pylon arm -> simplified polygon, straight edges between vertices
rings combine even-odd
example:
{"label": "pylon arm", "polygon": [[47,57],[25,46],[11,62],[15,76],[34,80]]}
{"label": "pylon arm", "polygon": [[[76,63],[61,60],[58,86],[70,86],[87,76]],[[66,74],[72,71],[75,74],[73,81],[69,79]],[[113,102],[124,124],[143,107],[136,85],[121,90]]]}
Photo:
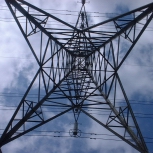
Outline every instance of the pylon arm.
{"label": "pylon arm", "polygon": [[[24,34],[25,39],[28,39],[25,37],[27,37],[23,31],[18,21],[17,20],[16,16],[10,5],[10,4],[16,8],[20,13],[21,11],[21,14],[27,18],[28,18],[29,21],[35,25],[35,31],[37,27],[39,30],[40,28],[41,33],[42,32],[51,39],[57,44],[62,48],[60,49],[65,49],[68,53],[72,54],[73,53],[69,51],[65,46],[66,44],[63,45],[62,43],[58,41],[58,39],[54,37],[51,33],[52,32],[47,31],[47,29],[46,28],[42,26],[43,22],[43,21],[40,23],[31,15],[24,9],[22,8],[20,4],[15,1],[17,0],[14,0],[10,1],[6,0],[6,2],[14,17],[19,26],[21,31],[22,31],[23,36]],[[48,17],[50,17],[67,26],[71,28],[71,30],[79,31],[79,30],[72,26],[57,18],[48,13],[47,13],[44,11],[24,1],[22,1],[22,3],[32,8],[37,10],[42,13]],[[68,43],[70,40],[67,42]],[[72,31],[71,33],[73,33]]]}
{"label": "pylon arm", "polygon": [[21,3],[26,5],[44,14],[47,16],[48,16],[56,20],[57,21],[62,23],[68,27],[70,27],[72,29],[77,31],[79,29],[77,29],[73,26],[67,23],[62,20],[61,20],[58,18],[46,12],[41,9],[40,9],[37,7],[33,5],[32,5],[29,3],[23,0],[5,0],[8,5],[9,3],[13,5],[14,6],[16,7],[14,8],[18,8],[21,12],[24,10],[20,9],[20,6],[16,1],[22,2]]}
{"label": "pylon arm", "polygon": [[[57,118],[70,111],[74,108],[72,107],[68,109],[67,110],[60,113],[42,122],[23,132],[11,138],[11,135],[13,135],[21,125],[19,125],[19,124],[15,126],[17,127],[11,130],[11,131],[6,134],[4,139],[1,138],[0,141],[0,147],[1,147],[6,144],[18,138],[18,137],[22,137],[20,136],[24,135],[29,132],[47,123]],[[26,118],[23,118],[20,122],[22,125],[26,120]]]}
{"label": "pylon arm", "polygon": [[[149,3],[151,4],[148,4],[144,6],[138,8],[128,12],[118,16],[105,21],[99,23],[89,27],[83,30],[86,31],[87,31],[94,28],[104,24],[108,23],[112,21],[114,21],[125,16],[129,15],[138,11],[142,11],[142,10],[147,8],[149,9],[145,12],[142,13],[145,15],[140,16],[142,17],[138,19],[141,19],[148,14],[153,11],[153,3]],[[135,22],[137,22],[136,19]]]}
{"label": "pylon arm", "polygon": [[123,137],[113,130],[103,123],[96,118],[94,117],[83,109],[80,109],[82,112],[91,118],[105,128],[109,131],[113,133],[113,134],[117,136],[124,141],[130,145],[137,150],[142,153],[148,153],[148,151],[143,149],[144,148],[140,149],[140,147],[138,147]]}
{"label": "pylon arm", "polygon": [[[146,146],[142,135],[138,125],[131,107],[129,101],[127,97],[120,79],[118,74],[117,73],[111,74],[113,75],[109,77],[108,80],[102,81],[104,82],[100,85],[97,84],[91,75],[89,71],[86,70],[91,78],[93,83],[95,84],[96,88],[94,91],[98,90],[103,98],[104,98],[105,102],[109,105],[110,108],[114,115],[110,115],[112,114],[111,112],[109,116],[108,115],[108,119],[106,123],[104,123],[101,121],[95,118],[90,114],[86,112],[85,113],[101,125],[110,131],[114,131],[113,132],[116,136],[120,135],[119,137],[123,140],[129,144],[133,147],[133,146],[139,151],[143,153],[148,153],[148,150]],[[115,105],[117,104],[114,104],[108,99],[109,95],[105,94],[103,90],[102,92],[102,86],[104,86],[111,77],[113,78],[110,85],[109,90],[112,90],[115,78],[115,76],[118,81],[120,87],[126,102],[124,109],[118,110],[116,109],[118,109]],[[124,136],[117,133],[112,129],[111,130],[110,126],[111,128],[110,123],[115,120],[124,127],[125,131],[129,133],[130,136],[135,143],[131,142],[125,138],[125,134]],[[132,117],[137,132],[134,133],[130,126],[128,117],[130,116]],[[95,92],[93,92],[89,94],[88,97],[94,93]],[[116,100],[114,97],[114,101]],[[83,99],[82,104],[84,101]],[[86,97],[85,97],[86,99],[88,98]],[[83,109],[80,110],[83,111]],[[115,125],[114,123],[113,127]],[[139,136],[139,137],[137,136],[138,134]],[[125,111],[128,110],[127,112]],[[124,118],[126,118],[127,116],[127,119]],[[129,114],[130,112],[130,115]],[[112,116],[114,117],[111,117]]]}

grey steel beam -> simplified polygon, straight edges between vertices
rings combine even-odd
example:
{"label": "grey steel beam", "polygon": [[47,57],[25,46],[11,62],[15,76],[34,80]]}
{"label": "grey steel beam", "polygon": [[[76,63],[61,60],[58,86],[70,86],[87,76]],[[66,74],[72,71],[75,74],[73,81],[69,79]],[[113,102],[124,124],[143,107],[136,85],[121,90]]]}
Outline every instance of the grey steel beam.
{"label": "grey steel beam", "polygon": [[[56,20],[61,23],[62,23],[67,26],[74,30],[75,31],[80,31],[78,29],[71,25],[67,23],[62,20],[61,20],[58,18],[50,14],[35,6],[30,4],[30,3],[27,2],[23,0],[16,0],[19,1],[24,4],[42,13],[49,17],[50,17]],[[15,0],[5,0],[10,2],[13,1],[17,1]]]}
{"label": "grey steel beam", "polygon": [[11,119],[8,124],[3,133],[0,139],[0,143],[2,139],[6,137],[5,136],[11,125],[13,120],[14,120],[15,117],[18,112],[26,97],[32,86],[38,75],[40,71],[40,69],[39,69],[31,82],[29,86],[22,99],[17,108],[15,112],[11,118]]}
{"label": "grey steel beam", "polygon": [[[123,57],[122,61],[119,64],[117,67],[116,72],[121,66],[127,57],[132,50],[137,42],[138,42],[139,39],[153,18],[153,12],[152,15],[149,18],[143,28],[142,28],[141,32],[139,34],[137,37],[134,41],[133,43],[127,52],[126,55]],[[153,8],[152,8],[153,9]],[[153,11],[153,10],[152,11]]]}
{"label": "grey steel beam", "polygon": [[[7,134],[7,132],[10,127],[11,124],[14,118],[20,107],[23,102],[23,100],[21,101],[19,107],[18,105],[18,109],[17,109],[15,114],[13,116],[10,122],[5,130],[5,131],[2,136],[0,140],[0,146],[1,146],[4,144],[2,143],[10,139],[15,132],[27,121],[34,112],[35,111],[41,106],[52,93],[56,90],[69,74],[70,72],[57,84],[57,85],[52,88],[53,89],[49,91],[48,94],[47,94],[32,108],[34,109],[30,111],[23,117],[25,118],[23,118],[13,127],[12,128]],[[24,99],[26,95],[22,98]],[[27,93],[29,91],[28,89]]]}
{"label": "grey steel beam", "polygon": [[94,120],[106,129],[121,139],[131,146],[137,150],[142,153],[148,153],[148,150],[140,149],[142,148],[138,147],[123,137],[116,132],[114,131],[103,123],[96,118],[91,115],[83,109],[81,108],[79,108],[81,111],[92,119]]}
{"label": "grey steel beam", "polygon": [[[9,134],[4,136],[6,137],[1,141],[0,142],[0,146],[2,146],[20,137],[23,135],[24,135],[29,132],[47,123],[57,118],[70,111],[74,108],[72,107],[71,107],[65,111],[62,112],[46,120],[41,123],[36,125],[37,126],[34,126],[31,128],[15,136],[11,138],[12,133],[11,135],[12,132],[11,130],[11,133],[7,133]],[[21,121],[19,121],[23,123],[22,124],[26,121],[24,121],[26,119],[24,119]]]}
{"label": "grey steel beam", "polygon": [[[73,53],[69,51],[65,46],[67,44],[63,45],[56,39],[58,38],[53,37],[44,27],[39,24],[41,23],[37,23],[39,22],[35,20],[34,17],[31,16],[26,10],[21,7],[21,5],[20,5],[15,1],[17,0],[13,0],[9,1],[11,0],[6,0],[6,2],[10,9],[13,14],[13,15],[15,18],[17,20],[14,14],[12,8],[11,10],[10,4],[11,4],[19,11],[27,18],[28,18],[28,20],[32,22],[37,27],[45,34],[56,43],[60,46],[61,46],[61,49],[64,49],[71,54]],[[23,30],[21,30],[25,38],[27,41],[27,38],[26,38],[24,33]],[[62,21],[60,20],[58,21],[62,23]],[[19,26],[20,28],[21,29],[21,26]],[[48,13],[47,15],[49,15]],[[52,15],[51,17],[53,17]],[[19,23],[18,21],[17,23]],[[44,14],[44,11],[43,12]]]}
{"label": "grey steel beam", "polygon": [[[89,76],[91,77],[92,81],[95,85],[96,86],[95,90],[82,100],[82,102],[80,102],[80,104],[83,103],[84,100],[88,98],[86,97],[90,97],[90,96],[94,91],[98,90],[101,94],[101,95],[105,100],[106,102],[109,106],[112,111],[116,116],[127,131],[132,138],[134,142],[135,140],[136,145],[133,144],[130,142],[127,143],[130,144],[133,148],[133,145],[135,146],[134,148],[141,152],[142,153],[148,153],[147,146],[146,148],[145,142],[142,135],[136,120],[133,112],[128,99],[127,97],[124,89],[120,79],[117,73],[114,73],[114,76],[116,76],[118,81],[119,81],[119,83],[121,87],[123,93],[126,100],[127,106],[128,104],[128,109],[130,110],[132,117],[133,120],[140,137],[142,142],[141,143],[139,139],[138,139],[136,135],[128,125],[125,121],[120,115],[120,114],[108,98],[107,95],[104,94],[101,90],[99,85],[95,82],[93,78],[88,71]],[[82,111],[87,115],[93,119],[101,125],[108,128],[105,129],[108,129],[110,132],[110,128],[105,124],[101,122],[97,119],[96,119],[92,116],[86,112],[81,109],[80,107],[81,111]],[[129,141],[124,138],[125,137],[120,136],[120,138],[126,142]],[[114,134],[117,136],[120,134]],[[112,128],[111,131],[113,131]]]}
{"label": "grey steel beam", "polygon": [[[83,29],[83,32],[85,32],[91,29],[100,25],[102,25],[109,22],[114,21],[119,18],[134,12],[142,9],[143,8],[148,8],[137,17],[129,23],[119,31],[117,32],[111,37],[99,46],[98,45],[98,49],[88,55],[88,57],[92,55],[92,54],[98,50],[98,51],[107,44],[109,43],[117,37],[124,33],[127,30],[132,26],[139,22],[141,20],[149,14],[152,13],[153,9],[153,3],[149,4],[151,5],[145,5],[147,6],[143,7],[140,8],[125,14],[109,20],[102,22],[86,29]],[[137,39],[136,42],[137,42],[141,35],[143,33],[147,26],[150,22],[152,18],[152,14],[148,21],[145,25],[143,30],[142,31],[140,35]],[[136,43],[133,43],[131,50],[128,51],[127,55],[128,55]],[[91,38],[87,38],[85,35],[86,39],[90,40],[89,39]],[[125,59],[127,57],[126,55]]]}
{"label": "grey steel beam", "polygon": [[[128,12],[118,16],[105,21],[99,23],[89,27],[83,30],[86,31],[87,31],[93,28],[104,24],[109,22],[117,20],[119,18],[121,18],[132,13],[142,10],[146,8],[148,8],[152,9],[153,11],[153,3],[149,3],[151,4],[148,4],[144,6],[138,8]],[[151,10],[149,11],[152,12]]]}

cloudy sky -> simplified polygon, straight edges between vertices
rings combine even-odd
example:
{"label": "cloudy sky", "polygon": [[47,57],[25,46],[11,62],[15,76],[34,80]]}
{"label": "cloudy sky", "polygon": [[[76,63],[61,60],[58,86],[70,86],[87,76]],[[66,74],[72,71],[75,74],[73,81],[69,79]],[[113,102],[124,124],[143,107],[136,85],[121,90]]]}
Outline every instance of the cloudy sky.
{"label": "cloudy sky", "polygon": [[[46,130],[51,132],[35,132],[35,136],[31,136],[33,133],[21,137],[9,143],[2,147],[2,152],[21,153],[36,152],[55,153],[59,152],[66,153],[76,152],[102,153],[100,152],[107,153],[137,153],[137,151],[127,144],[121,141],[117,138],[113,136],[108,136],[110,133],[92,120],[90,120],[83,114],[79,115],[82,119],[79,122],[79,129],[85,133],[86,133],[83,138],[69,138],[69,130],[73,128],[74,119],[70,112],[66,114],[58,120],[49,123],[41,129]],[[0,0],[0,31],[1,35],[0,40],[0,102],[0,133],[2,133],[13,113],[16,107],[19,103],[29,84],[37,71],[38,67],[37,63],[12,16],[4,0]],[[153,93],[152,95],[153,88],[152,84],[153,78],[153,72],[152,68],[153,60],[153,42],[152,38],[153,32],[153,22],[151,22],[146,30],[122,66],[119,73],[130,102],[137,120],[150,152],[151,153],[153,152],[153,112],[152,114],[153,106]],[[86,5],[86,11],[91,13],[90,18],[91,25],[101,22],[106,19],[106,17],[110,12],[114,16],[121,13],[129,11],[152,2],[151,0],[139,0],[135,1],[129,0],[117,0],[113,1],[109,0],[90,0]],[[54,0],[55,1],[48,0],[44,1],[40,0],[26,0],[30,3],[47,11],[53,15],[70,24],[74,25],[77,19],[78,13],[82,4],[75,0]],[[66,133],[55,133],[55,131],[63,131]],[[101,135],[94,136],[90,133],[100,134]],[[61,135],[64,137],[53,137]],[[37,84],[33,87],[37,89]],[[97,139],[90,139],[95,137]]]}

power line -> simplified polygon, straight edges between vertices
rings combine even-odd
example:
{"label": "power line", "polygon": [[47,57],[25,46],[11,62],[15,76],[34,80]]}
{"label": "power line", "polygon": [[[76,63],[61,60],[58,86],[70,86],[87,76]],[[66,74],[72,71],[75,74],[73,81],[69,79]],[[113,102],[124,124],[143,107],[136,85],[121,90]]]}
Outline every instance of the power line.
{"label": "power line", "polygon": [[[135,114],[134,112],[135,116],[135,117],[140,118],[153,119],[153,117],[149,117],[147,116],[153,115],[153,114],[148,114],[136,112]],[[8,111],[12,110],[16,110],[16,109],[11,107],[16,107],[16,106],[9,106],[6,108],[0,108],[0,110],[7,111],[8,110]],[[88,114],[95,115],[107,116],[110,114],[98,113],[90,113]],[[54,112],[58,113],[61,113],[61,111],[54,111],[55,108],[51,108],[53,109],[49,111],[41,111],[44,112],[49,112],[56,113]],[[58,108],[62,106],[60,106],[57,108],[55,109],[65,109],[63,108]],[[69,112],[67,113],[71,113],[73,112]],[[12,108],[10,110],[10,107]],[[7,109],[8,107],[9,109]],[[22,111],[21,109],[20,111]]]}
{"label": "power line", "polygon": [[[140,100],[130,99],[128,100],[132,103],[130,104],[140,104],[149,105],[153,105],[153,100],[148,101],[150,100]],[[0,92],[0,96],[9,97],[23,97],[24,93],[8,93]],[[115,99],[117,103],[123,103],[125,100],[126,99]],[[37,98],[38,94],[27,94],[34,97],[31,98]],[[102,98],[97,98],[99,97],[98,94],[96,99],[96,100],[100,99]],[[109,98],[109,100],[114,100],[110,98]],[[40,95],[42,97],[45,95]],[[97,102],[99,101],[95,101]],[[92,102],[92,99],[91,100]]]}
{"label": "power line", "polygon": [[[24,136],[53,136],[48,134],[49,133],[57,133],[57,134],[61,133],[62,135],[62,133],[67,134],[69,134],[69,132],[63,131],[59,131],[55,130],[57,131],[45,130],[34,130],[32,135],[31,133],[30,135],[28,134]],[[81,130],[81,134],[85,135],[98,136],[103,136],[116,137],[116,136],[111,134],[97,133],[91,132],[93,133],[89,132],[91,133],[83,132]],[[146,137],[144,136],[145,139],[148,139],[153,140],[153,137]],[[0,131],[3,131],[5,129],[0,129]],[[37,133],[41,133],[39,134],[34,134],[35,132]],[[129,137],[130,139],[130,136],[125,136],[128,138]],[[18,132],[24,132],[22,131],[18,130],[20,131]],[[42,134],[42,133],[46,133],[47,134]]]}
{"label": "power line", "polygon": [[[49,10],[61,12],[65,11],[66,12],[74,12],[78,13],[78,11],[68,10],[52,9],[50,9],[40,8],[43,10]],[[110,14],[120,15],[120,14],[112,12],[112,14],[111,12],[103,13],[105,12],[101,13],[103,12],[97,12],[87,11],[86,13],[100,14]],[[4,9],[9,11],[8,6],[2,5],[0,5],[2,8],[2,9],[0,8],[1,11],[3,9],[3,7],[7,9]],[[26,8],[28,8],[27,6]]]}
{"label": "power line", "polygon": [[[138,104],[142,105],[140,104],[145,105],[153,105],[153,100],[141,100],[129,99],[131,105],[132,104],[137,104],[140,105]],[[9,97],[23,97],[24,93],[19,93],[15,92],[17,93],[13,92],[8,93],[4,92],[0,92],[0,96]],[[116,103],[120,103],[120,104],[124,102],[126,100],[122,99],[115,99],[116,101]],[[34,97],[31,98],[37,98],[38,94],[27,94]],[[96,99],[97,99],[97,100],[102,98],[97,98],[99,97],[98,95]],[[45,95],[40,95],[40,97],[43,97]],[[109,98],[109,100],[114,100],[110,98]],[[92,102],[92,99],[91,100]]]}

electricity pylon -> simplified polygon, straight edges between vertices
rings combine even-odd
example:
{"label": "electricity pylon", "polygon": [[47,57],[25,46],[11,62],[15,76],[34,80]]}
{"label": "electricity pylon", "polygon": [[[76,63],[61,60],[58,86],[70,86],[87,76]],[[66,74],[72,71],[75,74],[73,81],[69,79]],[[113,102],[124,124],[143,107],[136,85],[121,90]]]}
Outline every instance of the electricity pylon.
{"label": "electricity pylon", "polygon": [[[75,27],[62,20],[22,0],[5,0],[32,53],[34,56],[39,67],[25,94],[24,95],[11,119],[3,133],[0,140],[0,147],[37,128],[47,123],[52,121],[69,112],[73,112],[74,120],[75,123],[71,135],[76,137],[79,133],[78,126],[78,121],[81,117],[80,114],[84,114],[130,145],[141,153],[148,153],[148,150],[138,125],[131,107],[129,101],[118,73],[125,60],[153,18],[153,3],[144,6],[134,10],[118,16],[110,18],[97,24],[90,25],[86,10],[85,9],[85,1],[82,0],[82,5]],[[106,117],[97,117],[87,111],[90,109],[100,110],[101,112],[106,111]],[[59,113],[52,113],[52,108],[55,107],[64,110]],[[29,94],[36,94],[38,98],[31,98]],[[121,95],[122,99],[118,104],[118,95]],[[107,27],[111,27],[109,31]]]}

